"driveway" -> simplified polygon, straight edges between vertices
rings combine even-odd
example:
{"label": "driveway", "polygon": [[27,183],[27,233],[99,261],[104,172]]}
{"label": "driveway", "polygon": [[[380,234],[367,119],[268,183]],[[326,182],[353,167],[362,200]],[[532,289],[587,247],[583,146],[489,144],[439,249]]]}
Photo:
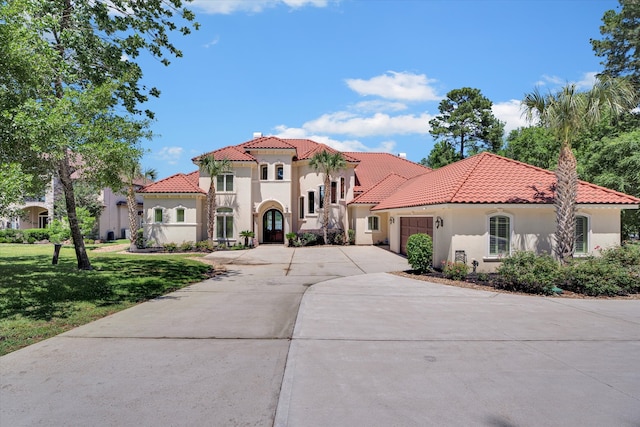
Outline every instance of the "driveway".
{"label": "driveway", "polygon": [[510,426],[571,425],[589,426],[636,426],[640,425],[640,300],[577,300],[511,295],[431,284],[384,273],[408,268],[405,259],[377,247],[337,247],[287,248],[279,246],[261,246],[253,250],[221,252],[210,255],[227,266],[227,274],[188,287],[0,358],[0,426],[48,425],[379,426],[466,425]]}

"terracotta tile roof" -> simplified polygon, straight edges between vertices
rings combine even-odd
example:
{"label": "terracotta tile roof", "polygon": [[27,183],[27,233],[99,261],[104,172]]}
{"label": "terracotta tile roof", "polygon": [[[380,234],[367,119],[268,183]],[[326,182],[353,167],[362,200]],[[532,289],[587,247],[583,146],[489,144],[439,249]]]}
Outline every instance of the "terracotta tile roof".
{"label": "terracotta tile roof", "polygon": [[296,150],[295,146],[282,139],[274,137],[261,137],[250,141],[242,145],[245,150],[256,149],[287,149]]}
{"label": "terracotta tile roof", "polygon": [[[371,210],[375,210],[447,203],[524,203],[547,204],[554,202],[555,173],[487,152],[477,155],[438,169],[430,173],[416,177],[408,181],[393,194]],[[580,180],[578,189],[577,202],[581,204],[640,204],[640,199],[588,183]]]}
{"label": "terracotta tile roof", "polygon": [[146,186],[140,189],[137,193],[199,193],[206,194],[206,192],[199,187],[199,171],[195,171],[188,174],[179,173]]}
{"label": "terracotta tile roof", "polygon": [[[324,151],[326,151],[333,154],[338,152],[338,150],[332,148],[327,145],[309,140],[286,140],[294,144],[298,148],[297,157],[298,160],[303,160],[310,159],[317,153]],[[351,163],[356,163],[359,161],[357,159],[351,156],[346,153],[342,152],[343,158],[344,156],[346,162]]]}
{"label": "terracotta tile roof", "polygon": [[349,204],[377,204],[391,195],[403,184],[404,184],[408,179],[392,172],[388,176],[365,192],[361,194],[351,201]]}
{"label": "terracotta tile roof", "polygon": [[216,160],[228,159],[230,161],[251,161],[255,162],[257,160],[248,153],[242,147],[238,146],[228,146],[197,156],[192,159],[193,162],[197,162],[201,158],[206,156],[213,155]]}
{"label": "terracotta tile roof", "polygon": [[431,169],[403,158],[387,153],[352,152],[343,153],[358,160],[359,163],[355,170],[357,182],[354,191],[358,194],[366,191],[378,183],[391,173],[394,173],[405,178],[411,178],[431,171]]}

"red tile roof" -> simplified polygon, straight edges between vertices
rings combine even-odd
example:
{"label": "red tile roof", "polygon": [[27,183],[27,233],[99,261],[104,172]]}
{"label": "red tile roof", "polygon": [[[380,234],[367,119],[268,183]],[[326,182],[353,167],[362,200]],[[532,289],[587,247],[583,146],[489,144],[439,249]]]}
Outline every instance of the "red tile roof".
{"label": "red tile roof", "polygon": [[208,156],[213,155],[215,160],[221,160],[226,159],[230,161],[244,161],[255,162],[256,159],[239,146],[227,146],[201,155],[193,158],[192,161],[197,162],[200,158]]}
{"label": "red tile roof", "polygon": [[359,194],[368,190],[373,186],[377,184],[391,173],[394,173],[405,178],[411,178],[431,171],[431,169],[398,156],[388,153],[352,152],[343,153],[358,160],[359,163],[355,170],[357,182],[354,189],[355,193]]}
{"label": "red tile roof", "polygon": [[392,172],[391,174],[365,192],[361,194],[351,201],[350,204],[377,204],[391,195],[403,184],[408,180],[408,179]]}
{"label": "red tile roof", "polygon": [[273,137],[261,137],[241,145],[247,150],[254,149],[285,149],[296,150],[296,147],[289,143],[285,140],[279,138]]}
{"label": "red tile roof", "polygon": [[199,187],[199,171],[195,171],[188,174],[179,173],[146,186],[140,189],[137,193],[199,193],[206,194],[206,192]]}
{"label": "red tile roof", "polygon": [[[484,152],[477,155],[449,165],[409,180],[393,194],[371,210],[377,210],[447,203],[523,203],[546,204],[553,203],[556,178],[553,172],[490,153]],[[577,202],[581,204],[640,204],[640,199],[582,181],[579,181]]]}

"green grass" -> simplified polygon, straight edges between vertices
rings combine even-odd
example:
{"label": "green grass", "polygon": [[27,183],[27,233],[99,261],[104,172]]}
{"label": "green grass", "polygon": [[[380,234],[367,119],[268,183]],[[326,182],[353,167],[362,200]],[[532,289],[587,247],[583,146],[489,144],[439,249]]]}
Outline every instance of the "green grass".
{"label": "green grass", "polygon": [[53,245],[0,244],[0,356],[81,325],[132,306],[140,302],[162,295],[206,278],[206,274],[211,270],[211,266],[185,258],[194,254],[159,255],[155,256],[106,253],[92,253],[91,249],[100,245],[87,246],[93,269],[92,271],[78,271],[74,248],[65,246],[61,250],[58,265],[52,265]]}

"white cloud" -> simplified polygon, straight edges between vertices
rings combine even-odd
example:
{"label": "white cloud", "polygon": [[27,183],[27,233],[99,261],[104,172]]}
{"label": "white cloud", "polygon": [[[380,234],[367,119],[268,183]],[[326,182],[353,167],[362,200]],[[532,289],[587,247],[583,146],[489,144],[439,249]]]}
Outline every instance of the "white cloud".
{"label": "white cloud", "polygon": [[505,135],[508,135],[511,131],[520,127],[526,127],[530,125],[522,114],[521,104],[520,100],[513,99],[508,101],[496,103],[493,104],[492,109],[493,114],[501,121],[505,122]]}
{"label": "white cloud", "polygon": [[429,129],[428,123],[432,116],[425,112],[419,115],[411,114],[392,116],[382,113],[377,113],[372,116],[364,117],[346,111],[342,111],[323,115],[316,119],[304,123],[302,127],[307,131],[313,133],[323,133],[349,135],[359,137],[405,134],[427,134]]}
{"label": "white cloud", "polygon": [[583,76],[580,81],[575,82],[571,82],[576,85],[577,89],[588,90],[592,88],[594,86],[596,79],[597,72],[588,72],[583,74]]}
{"label": "white cloud", "polygon": [[437,94],[435,88],[431,85],[436,82],[436,79],[428,79],[425,74],[415,74],[407,72],[400,72],[390,71],[385,74],[374,77],[368,80],[360,79],[347,79],[346,82],[349,87],[359,94],[364,96],[373,95],[388,99],[407,101],[439,101],[442,97]]}
{"label": "white cloud", "polygon": [[130,57],[126,54],[125,53],[121,54],[121,56],[120,61],[125,62],[130,61]]}
{"label": "white cloud", "polygon": [[540,80],[536,82],[536,86],[550,86],[552,91],[561,88],[568,84],[575,84],[577,89],[582,90],[587,90],[592,88],[595,82],[596,78],[597,72],[590,71],[592,72],[585,72],[581,78],[577,81],[570,81],[566,79],[561,78],[557,76],[543,75]]}
{"label": "white cloud", "polygon": [[259,13],[266,9],[284,5],[292,9],[297,9],[307,6],[326,7],[330,0],[195,0],[190,4],[195,8],[205,13],[216,14],[231,14],[237,12]]}
{"label": "white cloud", "polygon": [[408,108],[406,104],[399,102],[392,102],[381,100],[373,100],[369,101],[365,101],[357,103],[349,108],[353,110],[365,113],[377,112],[390,111],[400,111],[405,110]]}
{"label": "white cloud", "polygon": [[158,151],[153,153],[152,156],[154,159],[165,162],[172,165],[177,164],[184,151],[183,147],[179,147],[175,146],[168,147],[164,146]]}
{"label": "white cloud", "polygon": [[311,133],[307,130],[302,128],[289,128],[284,125],[280,125],[275,128],[277,132],[275,136],[282,138],[303,139],[310,139],[327,145],[337,150],[345,152],[353,151],[372,152],[393,152],[396,145],[395,141],[384,141],[379,143],[375,146],[368,146],[356,139],[338,140],[325,135]]}
{"label": "white cloud", "polygon": [[207,43],[203,45],[203,47],[208,48],[210,47],[218,44],[220,40],[219,36],[216,36],[216,37]]}

